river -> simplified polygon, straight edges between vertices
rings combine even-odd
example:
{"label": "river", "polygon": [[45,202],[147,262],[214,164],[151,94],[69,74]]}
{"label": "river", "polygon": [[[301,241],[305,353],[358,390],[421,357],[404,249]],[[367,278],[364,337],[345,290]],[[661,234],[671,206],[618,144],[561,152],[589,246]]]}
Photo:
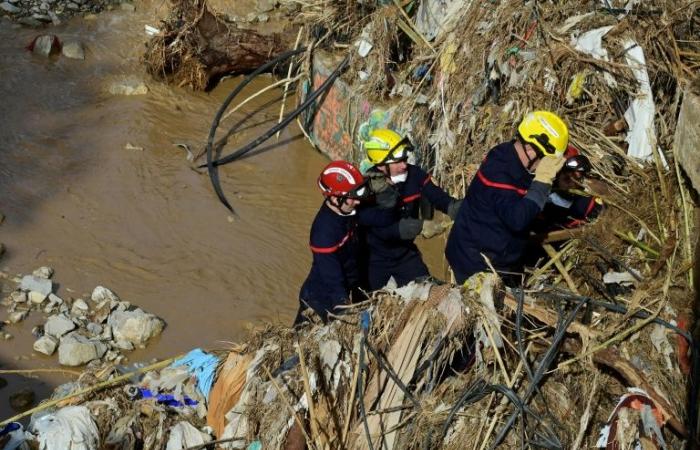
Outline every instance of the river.
{"label": "river", "polygon": [[[2,280],[4,292],[15,288],[11,278],[45,265],[53,268],[60,298],[86,298],[96,285],[105,285],[124,299],[165,319],[168,325],[163,335],[128,356],[131,361],[169,357],[195,347],[226,348],[228,343],[243,339],[250,328],[267,322],[290,323],[297,308],[297,292],[309,268],[308,229],[321,200],[315,181],[327,158],[313,150],[294,125],[263,146],[263,151],[221,169],[222,184],[239,216],[234,217],[217,201],[205,172],[195,171],[178,143],[188,144],[194,153],[201,149],[214,114],[237,80],[226,79],[212,93],[198,93],[152,81],[145,73],[140,60],[146,39],[144,24],[158,26],[158,18],[167,15],[166,3],[138,4],[137,12],[111,11],[87,19],[77,18],[46,31],[65,39],[80,39],[87,48],[85,61],[56,57],[47,60],[24,49],[39,32],[0,20],[0,118],[0,211],[7,217],[0,227],[0,241],[8,248],[0,263],[8,279]],[[0,344],[0,369],[57,368],[57,356],[47,357],[32,351],[32,327],[46,320],[36,312],[20,324],[3,328],[15,337]],[[249,103],[223,125],[247,118],[243,131],[230,139],[229,151],[255,137],[275,122],[279,109],[278,94],[269,94]],[[0,389],[0,420],[10,415],[7,396],[28,386],[41,398],[67,377],[42,375],[39,379],[7,375],[8,387]],[[139,96],[115,96],[106,92],[109,82],[130,75],[145,80],[150,93]],[[441,239],[434,239],[426,249],[426,260],[437,276],[445,275]],[[240,96],[241,100],[272,81],[262,76]]]}

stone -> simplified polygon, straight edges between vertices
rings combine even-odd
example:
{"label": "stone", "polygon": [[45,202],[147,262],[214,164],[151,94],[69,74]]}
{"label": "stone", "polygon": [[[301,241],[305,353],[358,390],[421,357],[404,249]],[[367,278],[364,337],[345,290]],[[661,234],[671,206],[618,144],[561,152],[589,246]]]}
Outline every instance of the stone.
{"label": "stone", "polygon": [[115,360],[116,360],[119,355],[118,351],[110,350],[108,351],[107,351],[104,357],[107,361],[111,362]]}
{"label": "stone", "polygon": [[22,9],[18,7],[17,7],[12,4],[8,2],[3,2],[1,3],[0,4],[0,9],[1,9],[6,12],[12,14],[16,14],[22,11]]}
{"label": "stone", "polygon": [[8,319],[9,323],[15,324],[20,322],[22,321],[28,316],[29,312],[29,311],[24,310],[26,311],[16,311],[8,315]]}
{"label": "stone", "polygon": [[676,128],[676,132],[674,138],[674,155],[677,155],[678,161],[681,167],[682,167],[696,192],[700,194],[700,152],[697,151],[700,146],[700,123],[697,118],[700,117],[700,96],[695,94],[688,89],[683,93],[683,100]]}
{"label": "stone", "polygon": [[47,266],[43,266],[33,271],[32,275],[37,278],[50,279],[54,273],[53,269]]}
{"label": "stone", "polygon": [[144,312],[140,308],[132,311],[115,311],[108,317],[108,323],[112,328],[115,341],[124,340],[136,345],[143,344],[151,338],[161,333],[165,324],[161,319],[152,314]]}
{"label": "stone", "polygon": [[64,303],[63,299],[52,293],[48,295],[48,297],[49,305],[54,306],[61,305]]}
{"label": "stone", "polygon": [[49,356],[54,353],[58,345],[58,340],[50,336],[41,336],[33,345],[33,349],[38,352]]}
{"label": "stone", "polygon": [[3,333],[2,334],[2,339],[6,341],[13,339],[13,335],[9,333],[5,332]]}
{"label": "stone", "polygon": [[133,77],[130,77],[111,83],[108,89],[112,95],[123,95],[127,96],[136,95],[144,95],[148,93],[148,88],[143,81]]}
{"label": "stone", "polygon": [[130,342],[126,340],[123,340],[119,339],[114,342],[114,343],[115,348],[120,348],[118,349],[130,351],[134,349],[134,345]]}
{"label": "stone", "polygon": [[85,58],[85,53],[84,49],[83,44],[77,41],[69,41],[65,42],[62,48],[62,55],[68,58],[84,60]]}
{"label": "stone", "polygon": [[257,21],[260,23],[264,23],[268,21],[269,20],[269,16],[266,14],[261,14],[257,16]]}
{"label": "stone", "polygon": [[78,366],[83,365],[89,362],[102,357],[107,352],[107,346],[99,341],[91,340],[74,332],[61,338],[58,349],[59,364],[67,366]]}
{"label": "stone", "polygon": [[76,328],[76,324],[71,320],[67,317],[63,315],[56,315],[49,317],[44,327],[45,334],[59,338]]}
{"label": "stone", "polygon": [[[33,18],[41,22],[48,23],[52,22],[52,20],[50,16],[45,14],[41,14],[37,13],[38,14],[33,14],[32,17]],[[58,51],[54,52],[57,53]]]}
{"label": "stone", "polygon": [[15,291],[10,294],[10,299],[15,303],[26,303],[28,299],[27,294],[26,292],[22,291]]}
{"label": "stone", "polygon": [[29,408],[34,403],[35,399],[35,394],[30,388],[25,388],[9,396],[9,401],[10,405],[14,410],[19,411],[23,411]]}
{"label": "stone", "polygon": [[28,294],[28,298],[30,303],[34,305],[41,305],[47,297],[45,294],[35,291],[30,291]]}
{"label": "stone", "polygon": [[38,28],[44,25],[39,21],[31,17],[21,17],[16,21],[20,24],[29,27],[34,28]]}
{"label": "stone", "polygon": [[[60,42],[58,38],[54,35],[40,35],[30,44],[30,48],[34,54],[35,54],[47,57],[54,54],[60,52]],[[35,14],[31,17],[37,20],[42,20],[37,17],[41,15]]]}
{"label": "stone", "polygon": [[89,307],[87,303],[83,300],[79,298],[73,302],[72,309],[75,310],[80,310],[84,312],[88,311]]}
{"label": "stone", "polygon": [[102,331],[101,339],[108,341],[112,340],[113,339],[113,335],[111,326],[107,325],[106,324],[103,328],[103,333]]}
{"label": "stone", "polygon": [[135,11],[135,7],[133,4],[129,3],[121,3],[120,6],[120,8],[122,11],[133,12]]}
{"label": "stone", "polygon": [[40,6],[40,9],[43,11],[45,11],[49,9],[49,5],[47,3],[43,2],[42,2]]}
{"label": "stone", "polygon": [[77,11],[80,9],[80,6],[75,3],[71,2],[69,2],[66,4],[66,8],[70,10]]}
{"label": "stone", "polygon": [[256,8],[256,11],[261,13],[263,12],[267,12],[273,10],[276,6],[278,2],[277,0],[257,0]]}
{"label": "stone", "polygon": [[47,296],[53,291],[53,283],[48,279],[36,277],[32,275],[27,275],[22,278],[20,284],[20,289],[26,291],[33,291],[41,293]]}
{"label": "stone", "polygon": [[95,336],[99,336],[101,335],[103,331],[103,327],[99,324],[91,322],[87,324],[86,328],[89,333]]}
{"label": "stone", "polygon": [[104,301],[116,302],[120,301],[119,297],[115,294],[109,289],[102,286],[96,286],[91,295],[91,300],[96,303],[100,303]]}

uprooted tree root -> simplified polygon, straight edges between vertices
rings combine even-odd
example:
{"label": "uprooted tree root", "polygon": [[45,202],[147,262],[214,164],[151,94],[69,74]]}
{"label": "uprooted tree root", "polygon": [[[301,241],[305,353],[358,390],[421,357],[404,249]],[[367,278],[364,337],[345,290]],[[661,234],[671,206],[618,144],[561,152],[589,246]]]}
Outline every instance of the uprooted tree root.
{"label": "uprooted tree root", "polygon": [[242,30],[229,25],[207,7],[205,1],[201,0],[190,2],[183,0],[175,0],[169,19],[162,22],[162,30],[148,42],[144,58],[147,70],[154,78],[180,86],[188,86],[195,90],[204,90],[214,85],[222,76],[232,74],[242,74],[251,72],[288,47],[281,35],[266,36],[251,30]]}

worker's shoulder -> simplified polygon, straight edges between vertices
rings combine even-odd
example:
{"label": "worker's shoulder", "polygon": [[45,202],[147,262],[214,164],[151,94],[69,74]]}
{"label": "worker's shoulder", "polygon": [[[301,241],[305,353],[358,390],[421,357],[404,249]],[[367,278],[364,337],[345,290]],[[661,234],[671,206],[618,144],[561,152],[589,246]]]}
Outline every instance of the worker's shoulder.
{"label": "worker's shoulder", "polygon": [[487,154],[480,168],[483,174],[495,176],[499,175],[503,176],[514,175],[514,171],[519,172],[519,160],[517,156],[513,142],[505,142],[493,147]]}
{"label": "worker's shoulder", "polygon": [[312,247],[329,249],[336,248],[345,239],[349,229],[349,223],[354,218],[347,216],[340,216],[334,212],[324,204],[319,211],[316,216],[311,227],[310,236],[310,243]]}
{"label": "worker's shoulder", "polygon": [[408,180],[414,180],[421,184],[430,179],[432,175],[426,171],[422,168],[418,166],[413,164],[408,164]]}

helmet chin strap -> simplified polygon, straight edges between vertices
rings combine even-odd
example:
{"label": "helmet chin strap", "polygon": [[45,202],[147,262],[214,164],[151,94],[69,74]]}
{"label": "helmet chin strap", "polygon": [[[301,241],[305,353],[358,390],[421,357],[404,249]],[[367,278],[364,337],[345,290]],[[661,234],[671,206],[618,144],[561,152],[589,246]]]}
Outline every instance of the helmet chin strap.
{"label": "helmet chin strap", "polygon": [[351,216],[356,214],[356,210],[353,209],[352,211],[348,212],[343,211],[342,207],[345,203],[347,197],[343,196],[344,197],[335,197],[335,201],[334,202],[332,198],[328,198],[328,202],[337,209],[337,213],[342,216]]}

